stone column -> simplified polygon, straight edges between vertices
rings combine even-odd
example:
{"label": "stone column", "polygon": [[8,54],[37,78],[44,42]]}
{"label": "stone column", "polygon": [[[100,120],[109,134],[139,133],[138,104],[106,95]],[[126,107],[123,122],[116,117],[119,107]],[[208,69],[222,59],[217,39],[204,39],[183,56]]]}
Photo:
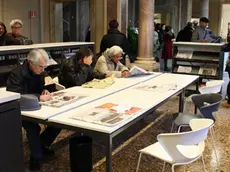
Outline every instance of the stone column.
{"label": "stone column", "polygon": [[138,57],[136,62],[135,60],[135,65],[139,65],[138,66],[150,71],[152,71],[155,67],[156,62],[154,61],[153,56],[153,45],[154,25],[154,4],[155,0],[139,0],[139,28],[138,47]]}
{"label": "stone column", "polygon": [[201,4],[200,10],[200,14],[201,16],[199,17],[205,17],[209,18],[209,0],[200,0]]}

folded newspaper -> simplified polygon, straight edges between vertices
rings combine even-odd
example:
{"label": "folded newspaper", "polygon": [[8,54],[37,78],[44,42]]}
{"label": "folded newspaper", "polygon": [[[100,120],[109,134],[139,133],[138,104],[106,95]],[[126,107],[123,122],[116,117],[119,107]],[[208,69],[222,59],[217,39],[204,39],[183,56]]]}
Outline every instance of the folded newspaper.
{"label": "folded newspaper", "polygon": [[137,66],[133,65],[129,71],[131,73],[131,77],[134,76],[146,75],[150,75],[154,73],[148,72],[145,70]]}
{"label": "folded newspaper", "polygon": [[56,108],[60,107],[70,104],[77,101],[78,100],[79,100],[86,97],[86,95],[82,95],[71,93],[60,91],[62,92],[56,92],[52,93],[52,97],[51,100],[43,102],[40,102],[41,105],[53,107],[58,107]]}
{"label": "folded newspaper", "polygon": [[115,81],[115,80],[114,76],[109,77],[104,79],[98,80],[100,79],[93,79],[93,80],[82,85],[83,88],[96,88],[101,89],[106,88],[112,85]]}
{"label": "folded newspaper", "polygon": [[107,126],[113,126],[117,125],[122,122],[123,122],[128,119],[133,115],[141,111],[142,109],[138,107],[133,107],[129,105],[122,104],[106,103],[105,104],[89,109],[84,112],[80,114],[77,114],[71,117],[70,118],[83,121],[97,124]]}

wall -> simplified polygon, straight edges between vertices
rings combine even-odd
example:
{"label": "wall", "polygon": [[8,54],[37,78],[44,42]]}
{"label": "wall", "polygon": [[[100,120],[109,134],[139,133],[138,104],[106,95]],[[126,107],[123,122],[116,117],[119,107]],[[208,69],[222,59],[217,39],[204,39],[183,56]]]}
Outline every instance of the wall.
{"label": "wall", "polygon": [[[16,19],[17,18],[22,20],[24,24],[23,29],[22,31],[24,36],[30,37],[31,31],[32,33],[32,39],[34,43],[37,43],[41,41],[41,37],[40,32],[41,34],[40,25],[40,1],[38,0],[0,0],[1,1],[0,5],[0,18],[2,22],[4,22],[7,27],[9,33],[11,30],[9,24],[12,19]],[[29,12],[30,10],[36,12],[37,16],[36,18],[32,19],[31,28],[32,28],[30,32],[30,25]]]}

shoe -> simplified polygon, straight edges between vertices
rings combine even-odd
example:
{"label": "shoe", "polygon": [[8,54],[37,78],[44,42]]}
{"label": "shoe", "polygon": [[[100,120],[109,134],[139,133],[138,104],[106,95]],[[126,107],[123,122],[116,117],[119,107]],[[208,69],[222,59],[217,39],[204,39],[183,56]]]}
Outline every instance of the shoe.
{"label": "shoe", "polygon": [[226,108],[230,108],[230,103],[229,105],[227,101],[223,103],[222,102],[222,106]]}
{"label": "shoe", "polygon": [[40,162],[40,160],[36,159],[35,159],[31,157],[30,160],[29,167],[30,171],[39,171],[41,167]]}
{"label": "shoe", "polygon": [[51,156],[55,155],[55,152],[51,149],[47,147],[42,147],[43,156]]}

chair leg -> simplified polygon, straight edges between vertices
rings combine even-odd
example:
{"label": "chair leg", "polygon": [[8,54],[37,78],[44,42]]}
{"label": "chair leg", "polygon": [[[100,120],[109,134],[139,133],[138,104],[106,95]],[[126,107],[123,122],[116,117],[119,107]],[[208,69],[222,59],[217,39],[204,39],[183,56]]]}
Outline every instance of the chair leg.
{"label": "chair leg", "polygon": [[173,133],[174,126],[174,122],[173,121],[171,129],[171,133]]}
{"label": "chair leg", "polygon": [[216,158],[217,165],[219,166],[219,162],[217,154],[217,152],[215,144],[215,139],[213,134],[213,130],[214,129],[210,128],[210,132],[211,134],[213,147]]}
{"label": "chair leg", "polygon": [[203,153],[202,155],[202,160],[204,171],[205,172],[206,172],[206,170],[204,158]]}
{"label": "chair leg", "polygon": [[181,124],[178,128],[178,133],[180,133],[182,126]]}
{"label": "chair leg", "polygon": [[171,172],[174,172],[174,167],[175,167],[173,163],[171,170],[173,171]]}
{"label": "chair leg", "polygon": [[142,155],[142,153],[140,153],[137,166],[136,172],[138,172],[139,168]]}
{"label": "chair leg", "polygon": [[162,172],[166,172],[165,171],[166,162],[164,161]]}

